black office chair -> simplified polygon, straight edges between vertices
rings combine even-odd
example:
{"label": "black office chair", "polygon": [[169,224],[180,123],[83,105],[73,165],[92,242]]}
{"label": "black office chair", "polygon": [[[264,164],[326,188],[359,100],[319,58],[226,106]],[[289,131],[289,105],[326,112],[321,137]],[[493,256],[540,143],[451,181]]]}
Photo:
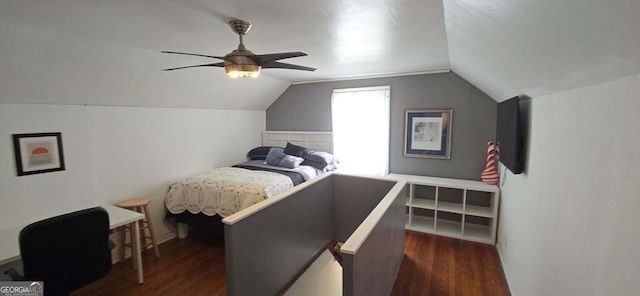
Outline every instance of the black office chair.
{"label": "black office chair", "polygon": [[106,210],[100,207],[96,207],[58,216],[30,224],[20,231],[19,242],[24,271],[24,276],[19,275],[14,269],[6,272],[14,280],[43,281],[45,295],[62,295],[67,294],[103,277],[108,273],[112,266],[111,251],[109,236],[109,218]]}

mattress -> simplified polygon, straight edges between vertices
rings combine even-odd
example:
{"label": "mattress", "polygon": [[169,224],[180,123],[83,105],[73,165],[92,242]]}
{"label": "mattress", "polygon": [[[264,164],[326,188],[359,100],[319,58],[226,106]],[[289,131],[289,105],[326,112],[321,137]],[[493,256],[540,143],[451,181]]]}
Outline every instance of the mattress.
{"label": "mattress", "polygon": [[194,214],[202,213],[208,216],[218,215],[225,217],[266,199],[272,197],[293,187],[293,181],[288,176],[271,172],[250,170],[245,168],[229,167],[221,167],[198,174],[172,184],[165,198],[165,204],[168,211],[173,214],[180,214],[186,212]]}

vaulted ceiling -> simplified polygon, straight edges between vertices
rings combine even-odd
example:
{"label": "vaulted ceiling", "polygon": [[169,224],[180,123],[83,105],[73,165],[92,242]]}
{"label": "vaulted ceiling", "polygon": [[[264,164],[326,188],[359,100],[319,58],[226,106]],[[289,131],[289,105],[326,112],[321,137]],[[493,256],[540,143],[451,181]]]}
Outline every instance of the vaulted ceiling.
{"label": "vaulted ceiling", "polygon": [[[640,2],[635,0],[598,1],[594,0],[571,1],[443,0],[233,0],[139,0],[117,1],[93,0],[0,0],[0,103],[71,104],[257,110],[264,110],[292,83],[447,71],[452,70],[498,101],[520,93],[533,97],[640,73]],[[309,55],[282,61],[319,69],[313,72],[265,68],[258,79],[229,79],[222,68],[198,68],[164,72],[164,68],[219,62],[214,59],[163,54],[163,50],[189,52],[210,55],[225,55],[238,46],[238,38],[226,23],[233,18],[250,21],[253,26],[243,40],[247,48],[258,54],[278,52],[301,51]]]}

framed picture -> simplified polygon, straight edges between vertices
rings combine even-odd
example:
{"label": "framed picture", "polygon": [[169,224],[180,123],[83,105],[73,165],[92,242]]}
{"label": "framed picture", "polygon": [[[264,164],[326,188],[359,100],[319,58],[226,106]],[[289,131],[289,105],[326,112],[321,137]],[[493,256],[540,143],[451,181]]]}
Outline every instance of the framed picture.
{"label": "framed picture", "polygon": [[36,133],[32,134],[13,134],[13,140],[15,157],[18,176],[28,175],[65,170],[61,133]]}
{"label": "framed picture", "polygon": [[405,113],[404,138],[404,144],[403,157],[409,157],[431,158],[442,159],[450,159],[452,122],[453,109],[406,109]]}

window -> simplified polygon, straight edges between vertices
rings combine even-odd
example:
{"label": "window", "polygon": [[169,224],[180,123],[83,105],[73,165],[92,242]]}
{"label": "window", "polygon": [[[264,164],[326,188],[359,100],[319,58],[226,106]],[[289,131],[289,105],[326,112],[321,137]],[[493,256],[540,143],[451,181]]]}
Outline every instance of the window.
{"label": "window", "polygon": [[378,87],[346,89],[335,89],[332,96],[332,119],[334,142],[334,153],[339,162],[339,171],[345,173],[374,176],[387,176],[388,170],[390,99],[390,86]]}

